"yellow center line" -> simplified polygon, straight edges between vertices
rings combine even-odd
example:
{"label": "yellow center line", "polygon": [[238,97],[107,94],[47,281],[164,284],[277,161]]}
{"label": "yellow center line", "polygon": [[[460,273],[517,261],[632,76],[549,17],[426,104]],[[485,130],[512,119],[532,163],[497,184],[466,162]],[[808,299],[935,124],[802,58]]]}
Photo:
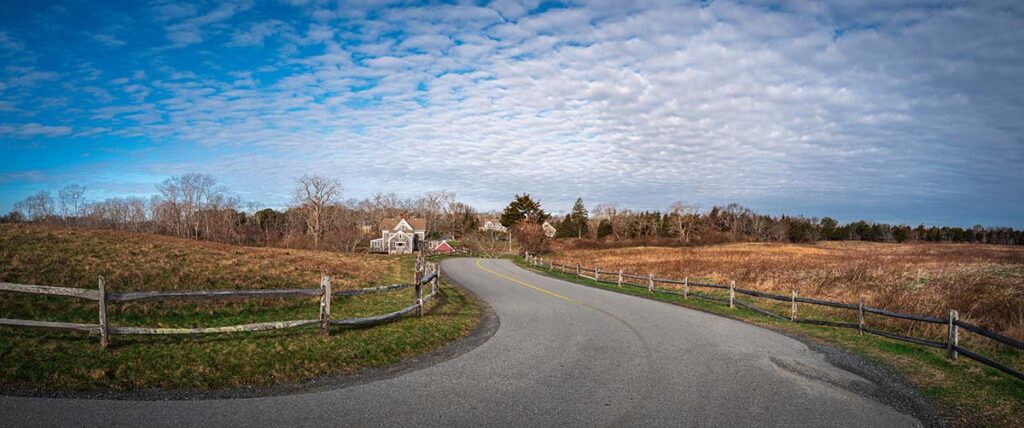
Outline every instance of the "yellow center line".
{"label": "yellow center line", "polygon": [[481,263],[483,259],[477,259],[476,265],[479,269],[483,270],[501,278],[505,279],[541,292],[561,299],[571,303],[577,303],[572,299],[551,291],[542,288],[517,279],[508,276],[487,268],[482,265]]}

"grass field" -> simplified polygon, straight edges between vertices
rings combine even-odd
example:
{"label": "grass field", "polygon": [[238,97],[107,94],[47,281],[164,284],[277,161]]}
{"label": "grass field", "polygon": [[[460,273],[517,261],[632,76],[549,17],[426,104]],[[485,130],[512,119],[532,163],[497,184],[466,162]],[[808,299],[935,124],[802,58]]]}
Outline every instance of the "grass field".
{"label": "grass field", "polygon": [[[113,336],[111,348],[101,349],[96,337],[83,334],[0,328],[0,388],[42,388],[78,390],[205,389],[247,385],[271,385],[389,364],[436,348],[472,332],[481,314],[472,300],[455,288],[445,288],[442,297],[432,304],[423,317],[407,317],[378,327],[357,329],[333,328],[330,338],[322,338],[315,328],[269,332],[186,337]],[[72,230],[26,225],[0,225],[0,281],[96,289],[97,276],[103,274],[109,291],[273,288],[317,288],[321,274],[331,275],[334,290],[412,282],[412,259],[284,249],[247,248],[157,236],[102,231]],[[318,299],[312,298],[112,303],[108,310],[111,326],[181,327],[217,326],[266,321],[318,318]],[[0,317],[73,322],[96,323],[97,303],[68,298],[0,293]],[[403,308],[414,302],[412,290],[333,299],[332,318],[346,318],[379,314]]]}
{"label": "grass field", "polygon": [[957,244],[889,244],[858,242],[827,242],[810,245],[748,243],[688,248],[639,247],[599,250],[569,250],[555,254],[554,258],[590,267],[597,266],[610,271],[622,268],[628,273],[676,278],[695,277],[725,283],[736,281],[738,287],[789,295],[794,288],[801,296],[855,303],[862,295],[870,306],[915,314],[945,317],[952,308],[958,310],[961,318],[990,329],[1018,338],[1024,338],[1024,247]]}
{"label": "grass field", "polygon": [[[586,266],[598,266],[607,271],[623,268],[627,272],[677,278],[690,277],[724,283],[736,279],[738,287],[787,294],[794,288],[803,296],[853,302],[862,294],[871,305],[905,312],[942,316],[949,307],[961,310],[961,318],[1021,338],[1021,315],[1024,310],[1024,248],[972,245],[900,245],[861,243],[826,243],[817,245],[739,244],[692,248],[628,248],[597,250],[571,250],[555,254],[553,258],[562,262],[579,261]],[[870,335],[861,336],[853,330],[778,321],[745,309],[730,309],[723,304],[648,292],[641,289],[600,284],[570,275],[547,273],[565,279],[612,290],[658,299],[742,319],[822,343],[836,344],[896,370],[946,408],[944,416],[956,426],[1019,426],[1024,420],[1024,382],[962,357],[955,361],[948,360],[943,351]],[[1024,355],[976,335],[961,332],[961,344],[1018,369],[1024,368]],[[873,327],[944,341],[945,329],[870,315],[867,321]],[[855,313],[803,304],[798,306],[802,318],[855,322]],[[739,296],[740,300],[788,317],[789,303]],[[691,288],[690,290],[723,298],[727,294]]]}

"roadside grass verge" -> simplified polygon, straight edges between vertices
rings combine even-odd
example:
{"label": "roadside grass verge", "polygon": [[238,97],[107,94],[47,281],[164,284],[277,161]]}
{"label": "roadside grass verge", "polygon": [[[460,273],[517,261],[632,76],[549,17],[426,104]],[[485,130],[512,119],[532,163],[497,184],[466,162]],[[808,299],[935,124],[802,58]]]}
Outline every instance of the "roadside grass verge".
{"label": "roadside grass verge", "polygon": [[[96,336],[79,333],[0,328],[0,392],[38,390],[63,391],[200,390],[299,383],[319,376],[345,374],[364,368],[384,366],[436,349],[471,333],[480,320],[480,309],[466,294],[454,287],[443,287],[437,299],[428,304],[422,317],[407,316],[386,324],[364,328],[332,327],[330,337],[322,337],[315,326],[292,330],[195,336],[113,336],[110,348],[102,349]],[[412,282],[414,259],[278,249],[246,248],[147,235],[20,226],[0,228],[0,281],[95,288],[95,275],[103,274],[112,291],[318,287],[320,273],[331,275],[334,290]],[[210,327],[247,323],[318,318],[318,298],[267,298],[243,300],[230,299],[109,303],[108,318],[111,326]],[[0,292],[0,317],[73,322],[96,323],[97,303],[68,298]],[[333,297],[332,318],[339,319],[384,314],[414,303],[412,288],[393,292]]]}
{"label": "roadside grass verge", "polygon": [[[563,273],[529,265],[520,258],[515,260],[520,266],[551,277],[583,285],[666,302],[740,320],[823,344],[836,345],[862,356],[901,375],[928,397],[936,401],[942,408],[939,417],[955,426],[995,426],[1018,427],[1024,419],[1024,382],[961,356],[955,361],[947,358],[944,350],[935,349],[868,334],[860,335],[856,330],[796,323],[778,320],[740,307],[731,310],[726,304],[696,298],[700,295],[721,299],[728,299],[728,292],[691,287],[689,300],[680,295],[652,293],[643,288],[600,283],[590,279],[577,277],[574,273]],[[798,313],[799,318],[838,322],[856,322],[856,312],[838,310],[806,304],[799,304]],[[984,354],[1016,367],[1024,367],[1024,354],[1002,347],[988,346],[979,348]],[[737,301],[756,306],[788,318],[790,312],[789,303],[738,296]],[[981,342],[968,339],[968,349]],[[676,288],[656,287],[660,289],[680,291]],[[871,326],[872,319],[869,314],[866,325]],[[935,340],[945,340],[939,337],[929,337]],[[961,332],[962,345],[965,337]]]}

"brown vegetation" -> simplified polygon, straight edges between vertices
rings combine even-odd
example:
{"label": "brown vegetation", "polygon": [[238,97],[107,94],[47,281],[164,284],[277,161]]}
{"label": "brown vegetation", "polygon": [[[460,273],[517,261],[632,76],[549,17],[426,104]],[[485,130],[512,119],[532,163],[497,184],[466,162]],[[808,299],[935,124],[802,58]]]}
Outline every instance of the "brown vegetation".
{"label": "brown vegetation", "polygon": [[330,275],[335,289],[364,287],[397,279],[401,262],[394,258],[289,249],[244,247],[131,232],[63,228],[26,224],[0,224],[0,280],[8,282],[73,287],[96,288],[97,275],[104,275],[108,286],[117,291],[268,288],[317,288],[321,274]]}
{"label": "brown vegetation", "polygon": [[904,312],[941,317],[950,309],[958,309],[961,318],[1018,338],[1024,337],[1024,247],[963,244],[889,244],[858,242],[829,242],[809,245],[749,243],[689,248],[639,247],[611,249],[564,249],[557,254],[556,259],[610,270],[622,268],[627,272],[677,278],[695,277],[724,282],[735,280],[739,287],[785,294],[795,289],[802,296],[852,302],[864,295],[869,305]]}

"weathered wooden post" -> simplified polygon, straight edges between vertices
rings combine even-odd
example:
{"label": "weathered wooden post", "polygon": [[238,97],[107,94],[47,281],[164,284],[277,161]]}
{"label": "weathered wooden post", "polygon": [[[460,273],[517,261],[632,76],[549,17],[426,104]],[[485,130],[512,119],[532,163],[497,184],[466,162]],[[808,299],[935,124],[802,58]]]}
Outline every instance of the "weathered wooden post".
{"label": "weathered wooden post", "polygon": [[414,271],[414,283],[418,282],[417,280],[421,267],[421,263],[420,258],[418,253],[415,258]]}
{"label": "weathered wooden post", "polygon": [[100,343],[102,348],[107,348],[109,344],[109,337],[107,315],[106,306],[107,300],[104,277],[101,274],[98,278],[98,286],[99,296],[98,303],[100,338]]}
{"label": "weathered wooden post", "polygon": [[415,275],[415,283],[414,281],[415,294],[416,314],[420,316],[422,315],[422,308],[423,304],[422,295],[422,284],[423,272],[419,269],[417,269]]}
{"label": "weathered wooden post", "polygon": [[320,286],[321,290],[320,309],[321,332],[323,336],[329,336],[330,318],[332,293],[330,277],[326,275],[322,275]]}
{"label": "weathered wooden post", "polygon": [[554,270],[553,265],[553,261],[550,259],[548,259],[548,269],[553,271]]}
{"label": "weathered wooden post", "polygon": [[595,278],[595,282],[600,282],[600,272],[599,267],[596,267],[595,265],[594,271],[595,275],[594,280]]}
{"label": "weathered wooden post", "polygon": [[649,292],[653,293],[654,291],[654,279],[653,272],[649,274],[648,288]]}
{"label": "weathered wooden post", "polygon": [[865,299],[862,295],[859,300],[858,309],[858,330],[860,335],[863,335],[865,323],[864,309],[865,305]]}
{"label": "weathered wooden post", "polygon": [[958,311],[952,309],[949,314],[948,323],[948,336],[947,345],[948,357],[953,360],[957,359],[958,355],[957,346],[958,348],[958,327],[955,322],[958,321]]}
{"label": "weathered wooden post", "polygon": [[790,316],[791,321],[796,321],[797,317],[797,292],[794,288],[791,292],[791,318]]}
{"label": "weathered wooden post", "polygon": [[434,295],[437,293],[440,276],[441,275],[440,270],[440,265],[433,265],[433,271],[435,275],[432,281],[432,290],[431,294]]}
{"label": "weathered wooden post", "polygon": [[576,266],[576,276],[579,277],[580,277],[581,273],[581,268],[579,263],[577,263]]}
{"label": "weathered wooden post", "polygon": [[688,277],[687,275],[684,279],[684,294],[683,292],[684,300],[687,299],[688,299],[688,294],[689,288],[688,281]]}
{"label": "weathered wooden post", "polygon": [[734,303],[735,299],[735,281],[731,281],[729,287],[729,308],[733,308],[735,307]]}
{"label": "weathered wooden post", "polygon": [[618,272],[617,284],[620,289],[622,287],[623,279],[623,269],[620,269]]}

